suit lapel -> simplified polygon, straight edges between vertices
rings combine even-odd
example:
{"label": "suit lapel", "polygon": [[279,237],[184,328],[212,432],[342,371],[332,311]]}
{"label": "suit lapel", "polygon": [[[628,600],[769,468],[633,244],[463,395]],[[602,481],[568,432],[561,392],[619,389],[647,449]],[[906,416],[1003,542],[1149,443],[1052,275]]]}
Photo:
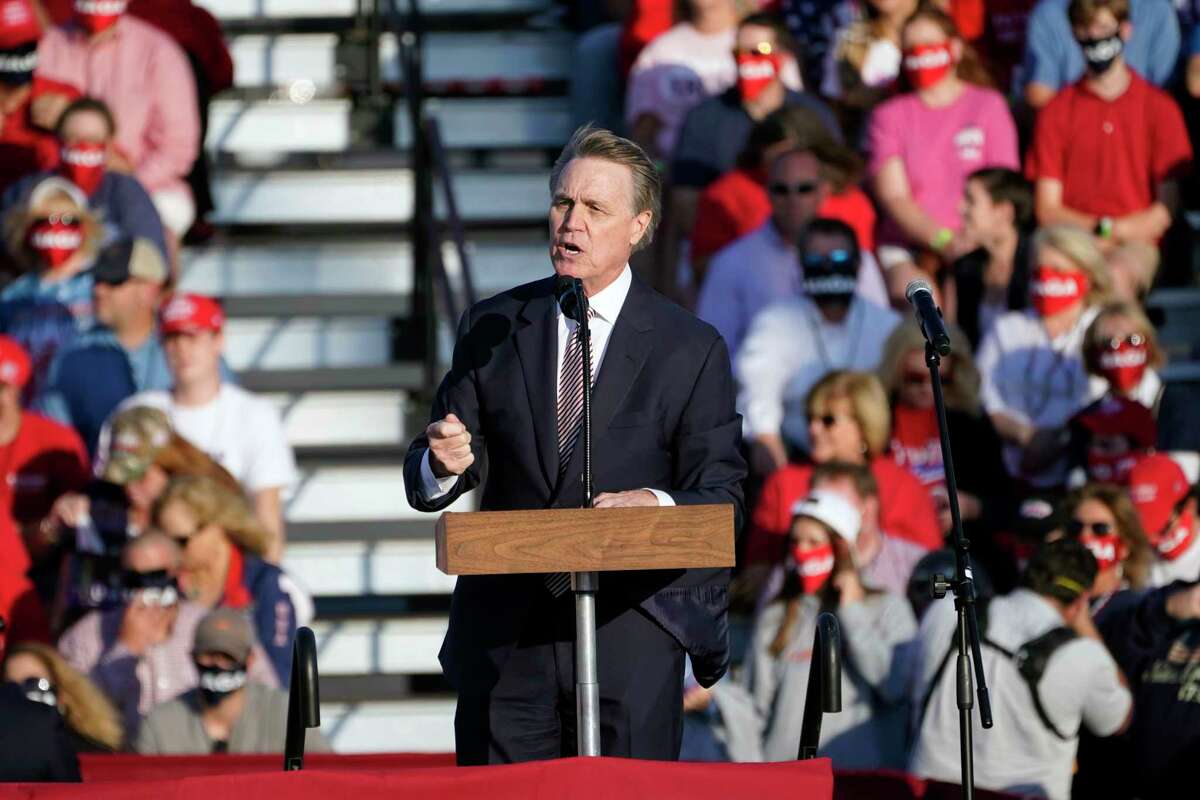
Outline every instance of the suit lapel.
{"label": "suit lapel", "polygon": [[[649,303],[652,291],[635,276],[610,337],[592,394],[593,458],[598,451],[597,443],[603,441],[605,431],[614,413],[620,406],[641,372],[653,349],[653,326]],[[583,450],[582,441],[575,449],[561,482],[555,488],[556,497],[566,487],[581,480],[583,468]]]}
{"label": "suit lapel", "polygon": [[556,378],[557,374],[556,355],[557,335],[555,311],[551,289],[552,281],[547,281],[546,292],[528,301],[518,316],[520,326],[514,336],[531,411],[539,461],[548,491],[553,489],[556,483],[558,468],[556,414]]}

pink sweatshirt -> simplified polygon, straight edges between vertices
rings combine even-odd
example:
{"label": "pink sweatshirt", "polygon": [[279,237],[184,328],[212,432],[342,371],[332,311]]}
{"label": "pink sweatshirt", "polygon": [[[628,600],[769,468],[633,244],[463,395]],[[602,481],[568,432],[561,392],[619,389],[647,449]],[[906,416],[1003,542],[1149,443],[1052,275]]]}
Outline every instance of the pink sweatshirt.
{"label": "pink sweatshirt", "polygon": [[116,147],[135,165],[135,176],[150,193],[164,189],[188,191],[184,179],[197,155],[200,143],[198,107],[193,74],[183,51],[164,32],[127,13],[117,21],[112,34],[96,44],[89,43],[86,33],[71,23],[50,29],[39,43],[36,76],[40,85],[55,83],[73,87],[82,94],[103,100],[111,109],[117,121]]}

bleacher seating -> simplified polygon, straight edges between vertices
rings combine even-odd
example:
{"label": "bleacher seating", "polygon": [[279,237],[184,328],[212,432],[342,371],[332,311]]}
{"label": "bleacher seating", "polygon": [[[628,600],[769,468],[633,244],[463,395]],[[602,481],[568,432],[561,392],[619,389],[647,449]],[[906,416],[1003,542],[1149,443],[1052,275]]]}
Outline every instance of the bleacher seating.
{"label": "bleacher seating", "polygon": [[[214,155],[217,235],[213,242],[184,252],[182,287],[222,296],[229,314],[228,359],[246,386],[266,393],[281,407],[303,478],[286,506],[290,534],[285,566],[316,597],[324,731],[339,751],[451,751],[453,699],[436,663],[454,581],[435,569],[431,516],[413,512],[405,502],[400,464],[408,441],[424,424],[425,407],[413,398],[424,386],[420,363],[397,360],[397,323],[410,313],[413,272],[407,229],[412,217],[412,177],[407,149],[411,135],[399,81],[394,37],[384,36],[379,52],[382,80],[392,88],[380,137],[355,127],[363,93],[357,91],[350,38],[359,4],[342,0],[202,0],[226,26],[236,65],[236,87],[213,102],[206,147]],[[485,294],[546,274],[547,153],[561,147],[571,131],[563,89],[570,55],[566,32],[536,29],[534,17],[550,7],[548,0],[432,0],[421,4],[429,27],[424,56],[429,112],[438,117],[450,157],[469,150],[471,167],[453,173],[458,206],[467,223],[474,284]],[[448,245],[442,255],[452,281],[461,275],[457,255]]]}

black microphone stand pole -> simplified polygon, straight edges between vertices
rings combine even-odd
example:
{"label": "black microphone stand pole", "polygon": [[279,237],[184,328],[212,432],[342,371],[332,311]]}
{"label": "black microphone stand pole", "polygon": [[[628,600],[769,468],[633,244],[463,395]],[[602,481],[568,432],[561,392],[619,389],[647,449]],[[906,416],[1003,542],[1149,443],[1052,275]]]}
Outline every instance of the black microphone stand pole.
{"label": "black microphone stand pole", "polygon": [[[576,643],[575,652],[577,751],[579,756],[600,756],[600,745],[595,602],[598,589],[598,571],[571,573],[571,586],[575,597],[576,611]],[[584,508],[592,508],[593,502],[591,427],[592,360],[588,302],[580,279],[575,279],[574,286],[583,364],[583,398],[582,421],[583,474]]]}
{"label": "black microphone stand pole", "polygon": [[949,347],[940,355],[930,342],[926,333],[925,360],[930,371],[953,530],[956,573],[953,583],[936,574],[931,581],[931,591],[936,598],[943,598],[950,589],[954,591],[957,622],[956,698],[959,711],[962,797],[966,800],[974,798],[972,710],[973,706],[971,664],[968,653],[973,661],[978,690],[980,719],[984,729],[992,728],[993,723],[990,702],[981,655],[980,636],[976,613],[974,580],[970,562],[969,543],[963,532],[939,366],[941,355],[949,355]]}

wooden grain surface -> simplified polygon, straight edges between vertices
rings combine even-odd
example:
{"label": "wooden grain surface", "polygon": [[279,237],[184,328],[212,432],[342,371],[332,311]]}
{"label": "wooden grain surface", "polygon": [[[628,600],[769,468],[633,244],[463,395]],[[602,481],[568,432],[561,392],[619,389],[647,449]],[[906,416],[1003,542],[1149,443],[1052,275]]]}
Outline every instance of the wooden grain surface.
{"label": "wooden grain surface", "polygon": [[437,567],[446,574],[459,575],[725,567],[735,564],[733,506],[721,505],[596,509],[558,509],[488,512],[444,512],[436,525]]}

